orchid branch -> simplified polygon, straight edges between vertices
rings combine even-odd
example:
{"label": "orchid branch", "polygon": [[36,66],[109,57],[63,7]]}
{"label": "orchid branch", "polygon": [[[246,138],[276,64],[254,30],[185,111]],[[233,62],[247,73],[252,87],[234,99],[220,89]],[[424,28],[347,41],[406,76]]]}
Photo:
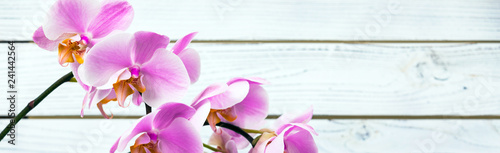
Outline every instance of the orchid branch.
{"label": "orchid branch", "polygon": [[[249,134],[239,127],[229,123],[220,122],[215,125],[221,127],[234,131],[232,132],[235,132],[241,135],[247,139],[252,145],[253,148],[255,145],[251,143],[254,141],[253,137],[249,135]],[[208,121],[205,121],[204,126],[209,125]]]}
{"label": "orchid branch", "polygon": [[222,151],[218,149],[207,144],[203,143],[203,147],[204,147],[215,152],[222,152]]}
{"label": "orchid branch", "polygon": [[72,72],[70,72],[60,78],[50,86],[42,93],[36,98],[27,105],[15,118],[11,119],[11,121],[4,129],[0,134],[0,141],[4,138],[11,129],[23,118],[46,97],[53,91],[62,84],[71,80],[74,76]]}

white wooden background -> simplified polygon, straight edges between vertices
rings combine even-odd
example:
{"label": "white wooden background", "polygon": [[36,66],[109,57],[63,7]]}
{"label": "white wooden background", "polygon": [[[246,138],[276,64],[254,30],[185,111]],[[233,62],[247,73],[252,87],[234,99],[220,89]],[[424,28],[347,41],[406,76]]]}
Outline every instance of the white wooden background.
{"label": "white wooden background", "polygon": [[[390,115],[397,116],[420,115],[500,115],[500,34],[500,1],[433,0],[413,1],[391,0],[315,0],[311,1],[289,0],[223,0],[147,1],[131,0],[136,15],[129,31],[148,30],[168,35],[174,40],[192,31],[200,32],[191,46],[199,51],[202,61],[202,73],[199,81],[190,88],[184,102],[189,103],[193,97],[211,83],[224,82],[235,76],[258,76],[268,79],[272,84],[265,86],[270,96],[270,114],[277,115],[287,111],[301,110],[313,104],[315,115]],[[372,120],[362,119],[334,120],[314,120],[310,122],[320,135],[315,138],[320,152],[497,152],[500,148],[500,120],[448,120]],[[133,119],[25,119],[18,124],[16,147],[0,141],[0,152],[106,152],[121,133],[131,126]],[[17,43],[18,110],[23,107],[69,69],[60,67],[56,59],[57,53],[42,50],[32,43]],[[33,32],[41,23],[47,9],[55,1],[35,0],[9,1],[0,0],[0,41],[17,40],[30,40]],[[34,116],[79,116],[84,92],[76,83],[68,83],[61,86],[28,115]],[[104,108],[119,116],[137,116],[144,114],[144,106],[124,109],[110,103]],[[5,100],[7,66],[0,68],[0,84],[0,98]],[[1,56],[0,63],[6,63],[7,43],[0,43]],[[98,109],[85,109],[86,115],[99,115]],[[0,101],[0,110],[7,114],[8,104]],[[112,122],[112,128],[100,128],[100,124]],[[9,121],[0,119],[0,127],[4,127]],[[209,130],[202,135],[205,139],[209,137]]]}

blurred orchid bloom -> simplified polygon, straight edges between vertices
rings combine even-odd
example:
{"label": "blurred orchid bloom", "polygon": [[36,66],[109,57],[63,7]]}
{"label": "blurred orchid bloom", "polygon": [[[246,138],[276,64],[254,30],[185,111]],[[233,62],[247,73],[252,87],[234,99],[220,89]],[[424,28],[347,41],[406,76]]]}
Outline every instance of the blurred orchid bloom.
{"label": "blurred orchid bloom", "polygon": [[216,130],[215,125],[216,124],[222,121],[226,121],[243,128],[259,123],[266,118],[268,110],[268,99],[266,91],[259,85],[268,83],[263,78],[235,78],[225,83],[212,84],[196,97],[192,105],[194,108],[198,108],[201,104],[210,103],[210,112],[207,118],[208,122],[214,131]]}
{"label": "blurred orchid bloom", "polygon": [[189,76],[190,72],[199,72],[199,66],[189,67],[187,69],[185,65],[195,65],[199,64],[199,57],[194,60],[186,55],[198,55],[193,49],[183,49],[179,51],[179,55],[183,55],[187,57],[182,58],[174,53],[166,50],[169,41],[168,37],[151,32],[140,31],[133,34],[123,33],[116,34],[108,37],[103,40],[90,49],[87,55],[86,62],[82,64],[78,71],[83,82],[98,89],[113,89],[116,95],[116,99],[121,107],[128,107],[123,103],[129,95],[134,94],[133,103],[138,105],[143,99],[149,106],[157,107],[165,102],[178,101],[184,96],[192,79]]}
{"label": "blurred orchid bloom", "polygon": [[[85,97],[82,106],[81,115],[83,118],[83,110],[87,102],[90,109],[91,104],[97,102],[97,105],[102,115],[106,118],[111,118],[103,110],[102,105],[112,101],[117,101],[120,106],[125,107],[124,102],[126,97],[132,94],[132,103],[137,106],[138,106],[142,103],[143,99],[139,92],[145,92],[145,85],[141,84],[142,80],[137,79],[139,82],[135,84],[131,80],[135,77],[133,76],[128,81],[117,81],[110,90],[104,87],[98,88],[94,87],[90,87]],[[193,38],[197,33],[193,32],[178,40],[170,50],[171,53],[165,53],[171,58],[175,58],[170,54],[173,53],[179,57],[188,73],[190,83],[194,83],[198,80],[200,72],[200,58],[198,53],[194,49],[186,48]],[[134,35],[134,40],[129,41],[134,41],[138,39],[150,39],[156,42],[142,41],[131,42],[130,47],[135,47],[140,46],[135,50],[135,54],[160,54],[158,53],[151,53],[152,51],[159,52],[169,52],[164,49],[168,44],[169,40],[168,37],[148,32],[139,32]],[[176,79],[185,82],[184,75],[177,76],[167,76],[166,74],[174,72],[160,72],[163,71],[168,70],[168,68],[161,68],[160,65],[153,65],[156,63],[150,63],[149,67],[154,69],[149,72],[157,73],[158,71],[157,77],[149,77],[168,81],[156,82],[157,83],[171,82],[175,83]],[[168,67],[168,61],[157,61],[163,59],[161,58],[156,58],[156,62]],[[180,68],[178,62],[174,62],[174,67],[171,67],[175,70],[179,71],[183,68]],[[156,96],[162,96],[162,91],[155,92]],[[186,86],[184,82],[182,85],[177,84],[176,87],[182,87]],[[107,40],[105,43],[116,43],[111,40]],[[106,47],[102,47],[95,50],[106,49]],[[128,70],[136,70],[138,67],[133,68]],[[135,63],[135,65],[141,65],[141,63]],[[161,86],[161,84],[153,84],[157,86]],[[175,87],[168,90],[176,90]],[[152,56],[150,57],[142,57],[145,58],[153,58]],[[180,99],[178,98],[173,98],[171,100]],[[145,61],[142,63],[150,62],[152,61]],[[98,66],[94,65],[92,66],[95,68]],[[152,46],[152,48],[144,48]],[[156,80],[152,80],[149,82],[153,82]],[[101,52],[99,51],[91,51],[94,52]],[[161,73],[165,74],[163,77]],[[149,103],[147,104],[151,105],[153,104]]]}
{"label": "blurred orchid bloom", "polygon": [[84,57],[88,49],[94,45],[98,39],[103,38],[115,30],[124,30],[128,28],[132,21],[134,14],[132,7],[127,1],[121,0],[105,0],[100,2],[99,0],[58,0],[51,8],[48,14],[48,18],[44,24],[35,31],[33,38],[34,42],[41,48],[51,51],[58,49],[59,61],[59,65],[66,66],[70,63],[77,63],[82,64],[84,61]]}
{"label": "blurred orchid bloom", "polygon": [[210,138],[208,144],[217,146],[217,150],[218,149],[222,151],[219,153],[237,153],[238,151],[238,149],[235,141],[231,138],[234,138],[224,130],[223,130],[220,128],[218,128]]}
{"label": "blurred orchid bloom", "polygon": [[[198,112],[209,112],[206,110],[202,109],[198,111],[191,107],[181,103],[169,102],[171,103],[166,103],[158,107],[158,109],[145,116],[144,116],[137,121],[134,127],[126,131],[115,143],[110,150],[111,153],[115,152],[117,150],[122,152],[131,139],[140,134],[140,135],[136,140],[134,145],[130,147],[131,153],[149,153],[164,152],[183,153],[187,152],[194,153],[200,153],[203,151],[201,138],[199,132],[203,125],[206,114],[200,113]],[[207,106],[205,109],[209,109]]]}
{"label": "blurred orchid bloom", "polygon": [[278,118],[274,125],[277,130],[273,132],[273,131],[267,129],[261,136],[255,147],[250,150],[250,153],[275,153],[279,152],[294,153],[317,153],[318,151],[315,143],[311,133],[317,135],[318,135],[311,126],[306,124],[311,120],[313,113],[312,106],[304,113],[295,117],[293,114],[284,114]]}

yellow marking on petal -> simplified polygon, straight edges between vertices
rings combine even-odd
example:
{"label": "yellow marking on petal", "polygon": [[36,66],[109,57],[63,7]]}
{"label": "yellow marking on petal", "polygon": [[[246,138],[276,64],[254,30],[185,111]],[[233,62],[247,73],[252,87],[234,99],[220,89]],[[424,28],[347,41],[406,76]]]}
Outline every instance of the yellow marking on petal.
{"label": "yellow marking on petal", "polygon": [[83,57],[86,51],[86,44],[84,44],[78,41],[73,41],[71,38],[63,40],[58,46],[58,50],[59,62],[62,66],[67,66],[67,63],[73,63],[76,61],[81,64],[82,64],[84,60]]}
{"label": "yellow marking on petal", "polygon": [[216,127],[215,129],[215,125],[221,121],[217,114],[217,112],[218,110],[211,109],[208,115],[207,120],[209,124],[213,131],[214,130],[215,131]]}
{"label": "yellow marking on petal", "polygon": [[128,82],[127,81],[129,80],[122,80],[115,83],[114,82],[113,87],[115,91],[118,103],[121,107],[124,107],[124,102],[126,98],[127,97],[132,94],[134,93],[134,91],[130,86]]}
{"label": "yellow marking on petal", "polygon": [[234,112],[232,108],[233,107],[229,107],[229,108],[222,110],[217,111],[221,114],[221,116],[225,119],[230,122],[234,122],[232,121],[236,120],[237,116]]}
{"label": "yellow marking on petal", "polygon": [[130,149],[131,153],[147,153],[148,150],[151,153],[160,153],[160,151],[158,145],[158,141],[151,140],[149,143],[143,144],[139,144],[138,138],[135,142],[136,143],[132,146],[130,146]]}
{"label": "yellow marking on petal", "polygon": [[97,106],[99,110],[104,117],[108,119],[112,119],[113,118],[113,114],[111,112],[111,117],[107,117],[109,116],[104,112],[102,105],[104,104],[108,104],[107,103],[113,100],[116,100],[116,98],[114,99],[110,99],[106,98],[97,103]]}

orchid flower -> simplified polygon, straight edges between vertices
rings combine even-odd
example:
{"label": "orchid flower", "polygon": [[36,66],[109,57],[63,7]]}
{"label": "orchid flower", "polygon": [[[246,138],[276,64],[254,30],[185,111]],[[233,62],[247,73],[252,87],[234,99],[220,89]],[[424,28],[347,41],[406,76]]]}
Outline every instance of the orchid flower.
{"label": "orchid flower", "polygon": [[89,50],[85,63],[81,65],[78,71],[81,75],[81,80],[86,84],[102,89],[110,89],[114,90],[118,104],[122,107],[128,107],[124,103],[126,97],[133,94],[133,104],[139,104],[143,99],[149,106],[158,107],[164,102],[168,102],[180,100],[185,93],[192,79],[188,76],[193,72],[199,71],[196,66],[186,68],[186,65],[195,65],[199,64],[199,60],[195,60],[186,55],[198,55],[193,49],[183,49],[179,51],[179,55],[185,55],[185,57],[179,56],[172,52],[165,50],[169,42],[168,37],[151,32],[140,31],[133,34],[121,33],[110,36],[106,38]]}
{"label": "orchid flower", "polygon": [[131,153],[142,153],[147,152],[151,153],[164,152],[183,153],[187,152],[194,153],[200,153],[203,151],[201,138],[200,137],[199,132],[203,124],[204,118],[208,112],[208,106],[206,111],[203,109],[197,111],[193,108],[182,103],[170,102],[171,103],[166,103],[158,107],[158,109],[145,116],[144,116],[137,121],[134,127],[126,131],[115,143],[110,150],[111,153],[115,152],[116,150],[123,151],[131,139],[138,135],[140,135],[136,140],[133,146],[130,147]]}
{"label": "orchid flower", "polygon": [[235,78],[226,83],[221,83],[213,84],[208,87],[194,99],[192,106],[196,108],[205,103],[210,103],[210,112],[207,118],[208,122],[215,132],[215,124],[216,124],[222,121],[226,121],[240,127],[246,127],[260,122],[266,118],[268,109],[268,100],[266,91],[260,86],[268,82],[261,78]]}
{"label": "orchid flower", "polygon": [[[121,81],[117,81],[110,89],[90,87],[84,99],[82,106],[81,116],[83,117],[83,108],[88,101],[89,109],[92,103],[98,102],[97,105],[102,115],[106,118],[110,118],[103,110],[102,105],[112,101],[118,101],[119,106],[126,107],[123,103],[126,97],[132,93],[132,104],[139,106],[143,100],[140,94],[147,91],[142,91],[142,86],[139,82],[134,86],[134,84],[128,83],[129,87],[125,84],[128,81],[122,81],[121,84],[116,84]],[[186,48],[193,38],[197,33],[193,32],[178,40],[171,49],[169,53],[165,53],[171,58],[175,58],[170,54],[173,53],[179,57],[189,76],[189,83],[194,83],[198,80],[200,72],[200,58],[198,53],[194,49]],[[130,42],[130,47],[135,47],[140,46],[135,50],[135,54],[160,54],[155,52],[155,48],[157,52],[168,52],[164,50],[168,43],[168,37],[146,32],[137,32],[132,40],[137,42]],[[163,74],[173,73],[176,71],[181,71],[181,69],[178,62],[174,62],[172,67],[175,71],[168,72],[167,73],[168,68],[162,68],[154,63],[149,64],[150,69],[153,68],[150,72],[158,73],[156,79],[165,80],[165,81],[156,83],[164,83],[169,81],[178,87],[185,87],[185,78],[183,75],[177,76],[163,76]],[[152,89],[151,92],[157,90],[154,96],[160,96],[165,90]],[[101,52],[93,50],[106,50],[106,47],[100,47],[96,49],[92,49],[92,55],[96,52]],[[175,84],[176,79],[184,80],[184,84]],[[155,61],[159,64],[165,63],[164,65],[168,67],[168,61]],[[101,43],[109,43],[112,45],[117,43],[112,40],[110,40]],[[135,63],[136,66],[141,65],[140,61]],[[151,42],[145,41],[149,39],[156,41]],[[141,57],[147,60],[152,57]],[[153,84],[156,86],[160,86],[163,84]],[[175,87],[168,90],[177,90]],[[162,60],[162,58],[154,58],[157,60]],[[180,99],[175,97],[170,100]],[[150,46],[155,46],[151,48],[146,48]],[[154,82],[156,80],[150,80],[150,82]],[[155,69],[160,69],[160,71],[153,70]],[[140,39],[145,39],[144,41],[140,41]],[[184,88],[180,88],[180,90],[184,90]],[[143,63],[148,62],[143,60]],[[94,65],[92,66],[96,67],[98,66]],[[147,104],[151,105],[153,104],[149,103]],[[134,87],[139,86],[139,88]]]}
{"label": "orchid flower", "polygon": [[[260,86],[269,82],[261,78],[254,77],[252,78],[234,78],[226,83],[219,83],[213,84],[208,87],[194,99],[192,106],[197,109],[205,104],[210,104],[210,112],[207,118],[207,120],[214,132],[216,132],[215,124],[222,122],[230,123],[243,128],[260,128],[267,116],[268,108],[268,101],[267,92]],[[240,149],[245,148],[249,143],[243,136],[230,130],[221,129],[231,135],[237,146]]]}
{"label": "orchid flower", "polygon": [[276,121],[274,127],[278,130],[274,131],[268,129],[260,130],[265,132],[260,137],[255,147],[250,150],[250,153],[275,153],[279,152],[294,153],[317,153],[318,151],[315,143],[311,133],[317,135],[313,128],[307,124],[311,119],[313,114],[311,106],[305,113],[295,116],[292,114],[285,114],[279,117]]}
{"label": "orchid flower", "polygon": [[221,152],[222,153],[237,153],[238,151],[238,149],[236,143],[231,135],[221,128],[218,128],[211,137],[208,144],[215,145],[217,146],[217,150],[218,148]]}
{"label": "orchid flower", "polygon": [[51,51],[58,49],[59,65],[66,66],[70,63],[77,63],[82,64],[84,61],[84,57],[88,49],[94,45],[98,39],[103,38],[115,30],[124,30],[128,28],[132,21],[134,15],[134,11],[127,1],[121,0],[107,0],[100,2],[97,0],[58,0],[51,8],[48,14],[48,18],[44,24],[35,31],[33,38],[34,42],[41,48]]}

